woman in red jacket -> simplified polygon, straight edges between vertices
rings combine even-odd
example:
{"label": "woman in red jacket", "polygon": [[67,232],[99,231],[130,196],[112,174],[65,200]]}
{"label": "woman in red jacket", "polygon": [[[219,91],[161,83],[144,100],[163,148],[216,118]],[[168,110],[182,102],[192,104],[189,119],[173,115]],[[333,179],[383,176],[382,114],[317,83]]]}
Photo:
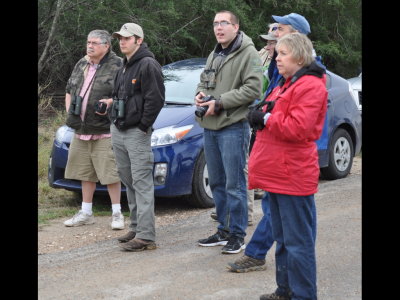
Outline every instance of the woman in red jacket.
{"label": "woman in red jacket", "polygon": [[315,142],[321,134],[327,109],[327,96],[325,70],[316,64],[312,54],[313,45],[305,34],[295,33],[281,37],[276,46],[278,54],[276,59],[278,69],[284,80],[270,94],[261,110],[252,110],[248,116],[251,127],[259,127],[256,140],[249,159],[249,189],[260,188],[269,192],[273,236],[276,243],[276,279],[278,287],[274,293],[260,296],[260,300],[275,299],[317,299],[315,245],[311,224],[316,221],[312,212],[315,208],[314,195],[317,191],[319,174],[317,146]]}

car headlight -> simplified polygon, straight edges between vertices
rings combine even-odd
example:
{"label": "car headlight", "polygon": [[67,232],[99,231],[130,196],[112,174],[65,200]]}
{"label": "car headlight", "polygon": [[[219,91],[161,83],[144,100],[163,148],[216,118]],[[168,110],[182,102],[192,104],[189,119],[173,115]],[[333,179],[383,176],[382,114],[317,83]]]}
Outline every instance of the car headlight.
{"label": "car headlight", "polygon": [[348,86],[349,92],[351,96],[357,105],[357,102],[354,90],[352,87],[351,83],[348,82]]}
{"label": "car headlight", "polygon": [[65,125],[63,125],[57,130],[55,138],[55,141],[60,144],[67,142],[69,143],[72,138],[74,131],[73,129]]}
{"label": "car headlight", "polygon": [[171,144],[175,143],[179,141],[190,131],[193,126],[194,125],[188,125],[180,127],[175,127],[171,126],[158,129],[157,129],[152,133],[151,142],[151,146],[158,146]]}

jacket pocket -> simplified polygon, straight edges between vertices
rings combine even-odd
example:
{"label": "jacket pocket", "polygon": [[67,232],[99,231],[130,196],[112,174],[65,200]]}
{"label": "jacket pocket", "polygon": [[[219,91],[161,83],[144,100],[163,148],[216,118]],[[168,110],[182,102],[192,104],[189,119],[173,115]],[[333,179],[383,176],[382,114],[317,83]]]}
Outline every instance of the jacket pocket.
{"label": "jacket pocket", "polygon": [[80,129],[82,122],[80,116],[77,116],[72,114],[68,114],[66,122],[66,125],[76,130]]}

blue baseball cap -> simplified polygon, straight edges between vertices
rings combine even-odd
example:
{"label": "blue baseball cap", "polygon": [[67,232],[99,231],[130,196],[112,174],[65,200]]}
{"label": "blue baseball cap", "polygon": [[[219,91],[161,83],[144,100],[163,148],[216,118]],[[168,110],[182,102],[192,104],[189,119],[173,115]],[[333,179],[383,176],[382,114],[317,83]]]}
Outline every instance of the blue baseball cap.
{"label": "blue baseball cap", "polygon": [[296,13],[290,13],[290,14],[283,16],[278,16],[272,15],[272,18],[277,22],[281,24],[290,25],[295,29],[302,33],[307,35],[307,34],[311,33],[310,26],[307,20],[303,16]]}

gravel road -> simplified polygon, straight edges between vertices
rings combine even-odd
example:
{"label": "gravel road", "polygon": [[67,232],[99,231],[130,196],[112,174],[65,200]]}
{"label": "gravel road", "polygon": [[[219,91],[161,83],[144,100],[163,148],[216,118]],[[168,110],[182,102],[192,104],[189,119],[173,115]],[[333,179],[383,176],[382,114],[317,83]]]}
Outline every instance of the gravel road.
{"label": "gravel road", "polygon": [[[196,241],[215,232],[216,224],[209,216],[212,209],[193,209],[181,202],[180,204],[164,203],[157,204],[156,212],[157,250],[136,253],[120,251],[115,238],[127,231],[112,231],[109,227],[109,217],[96,217],[96,224],[74,228],[65,228],[62,224],[63,219],[52,221],[50,225],[40,228],[38,235],[38,299],[109,299],[113,300],[148,299],[197,299],[201,300],[212,299],[258,299],[260,294],[275,290],[275,276],[274,245],[267,256],[267,270],[240,274],[228,272],[226,268],[227,263],[239,258],[242,254],[232,255],[222,255],[219,247],[206,248],[197,246]],[[320,181],[319,191],[316,195],[318,222],[317,248],[318,288],[319,299],[330,300],[344,299],[357,300],[361,299],[361,158],[356,157],[351,173],[347,178],[333,181]],[[260,201],[255,201],[255,221],[259,220],[262,214]],[[248,227],[247,243],[256,227]]]}

